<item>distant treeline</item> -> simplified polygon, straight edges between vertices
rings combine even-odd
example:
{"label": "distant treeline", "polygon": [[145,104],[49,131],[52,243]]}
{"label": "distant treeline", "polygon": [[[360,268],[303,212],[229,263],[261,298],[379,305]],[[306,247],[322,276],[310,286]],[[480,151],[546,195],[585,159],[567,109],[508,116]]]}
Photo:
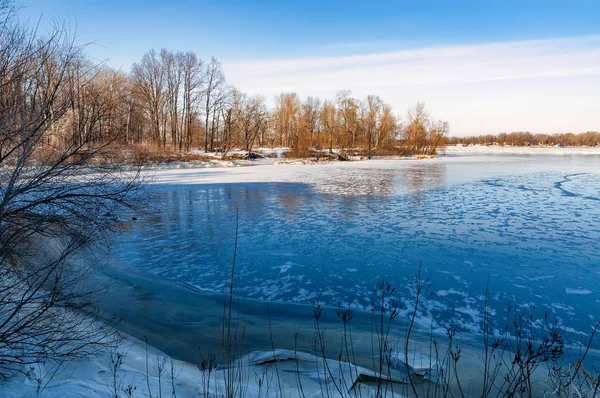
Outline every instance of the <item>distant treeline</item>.
{"label": "distant treeline", "polygon": [[464,137],[449,137],[447,141],[449,145],[463,144],[464,145],[474,144],[485,145],[531,146],[535,145],[546,146],[560,145],[563,146],[577,146],[592,147],[600,145],[600,132],[586,132],[578,134],[571,133],[553,134],[534,134],[530,132],[513,132],[511,133],[503,133],[495,135],[484,135]]}
{"label": "distant treeline", "polygon": [[215,58],[205,61],[192,52],[173,52],[163,49],[149,51],[125,73],[92,64],[84,54],[67,68],[68,76],[78,77],[65,85],[65,95],[74,95],[73,107],[65,116],[72,121],[83,121],[83,126],[78,122],[74,129],[96,134],[103,139],[109,138],[127,146],[149,146],[158,149],[185,152],[195,149],[220,153],[224,156],[233,149],[243,149],[249,152],[258,146],[278,147],[290,147],[294,156],[305,156],[315,149],[360,149],[369,154],[384,150],[396,150],[403,153],[432,155],[444,144],[448,129],[448,122],[434,121],[421,102],[408,111],[405,124],[399,124],[400,117],[377,95],[369,95],[364,98],[355,98],[349,90],[339,90],[334,98],[324,100],[310,96],[304,99],[294,92],[284,92],[277,96],[272,107],[268,107],[264,96],[245,94],[227,82],[221,63]]}

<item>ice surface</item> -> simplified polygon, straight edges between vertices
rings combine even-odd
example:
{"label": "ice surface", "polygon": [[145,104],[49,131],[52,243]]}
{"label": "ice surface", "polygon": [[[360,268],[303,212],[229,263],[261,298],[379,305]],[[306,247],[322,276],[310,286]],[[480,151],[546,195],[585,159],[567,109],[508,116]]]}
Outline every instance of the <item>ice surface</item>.
{"label": "ice surface", "polygon": [[415,160],[385,160],[311,165],[268,165],[222,169],[187,169],[158,171],[154,178],[158,192],[154,207],[132,224],[131,233],[124,233],[118,246],[118,258],[157,275],[196,286],[206,291],[221,292],[226,285],[233,248],[236,212],[240,218],[236,285],[241,296],[265,300],[308,303],[317,298],[327,304],[372,309],[372,289],[383,277],[397,287],[397,299],[410,307],[410,280],[420,263],[431,279],[433,289],[439,292],[426,302],[417,320],[424,326],[442,330],[452,322],[462,331],[477,332],[481,329],[483,298],[488,277],[493,328],[501,330],[509,301],[523,312],[551,313],[558,322],[588,335],[591,315],[600,320],[600,310],[594,303],[599,298],[600,220],[600,156],[448,156],[436,159]]}

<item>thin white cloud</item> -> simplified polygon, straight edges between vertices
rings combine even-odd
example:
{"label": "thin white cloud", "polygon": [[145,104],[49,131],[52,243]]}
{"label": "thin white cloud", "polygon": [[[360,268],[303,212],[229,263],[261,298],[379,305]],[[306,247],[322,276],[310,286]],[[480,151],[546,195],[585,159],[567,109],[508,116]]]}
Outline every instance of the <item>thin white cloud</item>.
{"label": "thin white cloud", "polygon": [[348,50],[365,49],[369,49],[387,47],[387,48],[394,47],[406,47],[413,46],[417,43],[414,41],[407,41],[403,42],[397,41],[375,41],[371,42],[345,42],[325,44],[321,46],[321,48],[327,50],[344,49]]}
{"label": "thin white cloud", "polygon": [[[259,61],[255,60],[224,63],[229,80],[241,90],[265,95],[269,100],[282,91],[295,91],[302,95],[314,95],[331,98],[338,89],[351,89],[358,97],[369,93],[378,94],[401,111],[408,105],[407,101],[424,100],[440,106],[432,111],[447,115],[454,106],[447,97],[447,85],[455,89],[456,102],[476,102],[478,94],[484,101],[491,84],[497,82],[495,89],[502,97],[488,105],[496,109],[489,109],[490,119],[482,126],[474,125],[472,121],[448,115],[454,131],[470,133],[486,129],[496,131],[525,128],[517,126],[516,122],[532,126],[534,130],[570,130],[600,128],[597,117],[586,111],[581,116],[581,109],[590,110],[589,104],[582,105],[592,94],[600,91],[600,35],[579,37],[467,45],[443,46],[361,55]],[[506,117],[511,114],[510,97],[520,102],[528,97],[549,109],[564,109],[562,120],[553,120],[551,124],[520,117],[515,119],[515,123],[508,123]],[[540,100],[532,90],[534,80],[545,81],[545,87],[553,87],[557,97]],[[577,85],[582,88],[580,99],[569,94],[569,84],[582,81],[590,83]],[[536,118],[546,114],[533,108],[531,115]],[[591,109],[596,114],[600,114],[600,104]],[[576,124],[568,115],[577,112]],[[469,97],[465,97],[464,91],[469,91]]]}

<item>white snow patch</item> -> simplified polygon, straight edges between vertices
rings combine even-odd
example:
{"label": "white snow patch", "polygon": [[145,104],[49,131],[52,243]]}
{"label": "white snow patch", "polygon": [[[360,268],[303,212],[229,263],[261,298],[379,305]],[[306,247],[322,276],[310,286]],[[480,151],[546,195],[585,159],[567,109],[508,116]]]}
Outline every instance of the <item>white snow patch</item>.
{"label": "white snow patch", "polygon": [[456,290],[451,288],[452,289],[444,290],[440,290],[436,292],[438,296],[445,297],[449,295],[459,295],[465,297],[468,295],[464,292]]}
{"label": "white snow patch", "polygon": [[541,281],[555,278],[555,275],[543,275],[545,276],[533,277],[528,277],[529,281]]}
{"label": "white snow patch", "polygon": [[290,269],[293,267],[294,263],[289,261],[284,264],[280,266],[271,267],[273,268],[271,269],[279,269],[281,274],[285,273]]}
{"label": "white snow patch", "polygon": [[592,291],[591,291],[587,289],[579,289],[569,288],[565,288],[565,293],[569,294],[580,295],[587,295],[592,294]]}

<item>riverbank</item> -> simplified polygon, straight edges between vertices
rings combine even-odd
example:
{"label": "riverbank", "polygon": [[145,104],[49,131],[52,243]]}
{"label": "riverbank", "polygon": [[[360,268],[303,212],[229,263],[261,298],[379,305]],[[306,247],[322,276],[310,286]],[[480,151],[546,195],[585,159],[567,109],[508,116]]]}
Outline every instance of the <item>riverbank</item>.
{"label": "riverbank", "polygon": [[[600,147],[539,147],[535,146],[525,147],[494,146],[472,145],[468,146],[452,145],[440,150],[438,156],[374,156],[370,159],[358,156],[350,156],[349,161],[353,163],[357,162],[366,163],[377,161],[386,161],[394,160],[413,161],[417,160],[426,161],[447,156],[451,157],[480,156],[600,156]],[[289,148],[261,148],[256,151],[266,157],[259,159],[245,160],[239,159],[221,160],[219,154],[211,153],[204,155],[204,160],[156,162],[147,162],[144,167],[148,170],[187,169],[208,168],[208,169],[265,165],[318,165],[335,163],[350,163],[337,160],[309,158],[285,158],[284,155]],[[193,152],[197,154],[203,152]]]}
{"label": "riverbank", "polygon": [[[236,298],[232,308],[237,337],[235,350],[244,358],[229,364],[227,351],[230,347],[223,342],[224,327],[224,296],[207,294],[195,288],[173,282],[138,270],[117,261],[101,249],[96,248],[77,260],[92,263],[97,271],[90,275],[89,283],[107,287],[99,303],[107,319],[119,318],[117,323],[110,322],[121,334],[120,343],[107,345],[104,350],[86,359],[67,362],[55,373],[43,364],[33,365],[25,375],[0,384],[3,397],[36,396],[50,398],[78,396],[99,397],[114,395],[115,385],[119,396],[127,396],[126,389],[130,386],[134,388],[133,396],[170,395],[174,386],[178,397],[207,396],[221,396],[227,387],[228,369],[235,368],[235,373],[244,376],[235,383],[243,383],[244,397],[297,396],[300,390],[309,396],[324,396],[335,392],[333,384],[370,396],[377,385],[376,378],[391,379],[401,384],[394,387],[397,391],[408,388],[406,372],[403,366],[384,376],[376,373],[378,335],[372,331],[372,314],[356,311],[352,326],[341,323],[335,308],[322,307],[319,326],[315,326],[314,307],[284,303],[272,303]],[[430,338],[421,332],[415,332],[410,344],[410,363],[418,367],[421,377],[439,361],[432,359]],[[352,363],[340,360],[345,327],[352,328],[350,345],[346,349],[352,350]],[[468,359],[460,365],[466,380],[476,381],[474,370],[478,363]],[[390,341],[397,348],[402,346],[402,334],[398,325],[392,329]],[[207,373],[205,361],[213,357],[216,368]],[[274,377],[281,378],[283,384],[278,386],[273,383]],[[322,344],[314,340],[322,329]],[[171,369],[176,376],[171,384],[170,375]],[[269,379],[272,386],[261,385]]]}

